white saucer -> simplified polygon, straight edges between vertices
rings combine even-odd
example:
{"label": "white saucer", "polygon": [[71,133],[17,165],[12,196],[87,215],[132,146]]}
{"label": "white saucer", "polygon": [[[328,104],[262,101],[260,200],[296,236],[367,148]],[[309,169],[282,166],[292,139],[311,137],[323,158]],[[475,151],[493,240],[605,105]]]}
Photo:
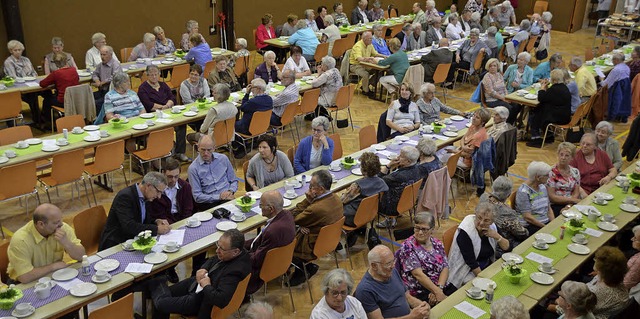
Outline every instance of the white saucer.
{"label": "white saucer", "polygon": [[186,224],[185,223],[186,227],[193,228],[199,227],[201,225],[201,221],[199,219],[196,224],[192,225],[191,225],[187,223]]}
{"label": "white saucer", "polygon": [[42,139],[36,138],[31,138],[24,140],[30,145],[37,145],[42,143]]}
{"label": "white saucer", "polygon": [[595,197],[593,200],[592,198],[592,203],[600,206],[605,206],[609,203],[608,202],[607,200],[604,200],[601,202],[600,203],[596,202]]}
{"label": "white saucer", "polygon": [[146,124],[136,124],[132,126],[133,129],[140,130],[144,130],[148,128],[148,125]]}
{"label": "white saucer", "polygon": [[96,271],[99,270],[103,270],[109,272],[113,271],[119,267],[120,263],[118,260],[114,259],[103,259],[94,264],[94,268]]}
{"label": "white saucer", "polygon": [[223,221],[216,224],[216,228],[221,231],[226,231],[237,228],[237,224],[235,222],[231,221]]}
{"label": "white saucer", "polygon": [[376,150],[380,151],[381,150],[385,150],[386,148],[386,146],[382,144],[374,144],[370,146]]}
{"label": "white saucer", "polygon": [[82,128],[86,131],[96,131],[100,129],[100,126],[96,125],[87,125]]}
{"label": "white saucer", "polygon": [[571,241],[574,243],[582,245],[586,245],[588,242],[588,240],[585,236],[585,239],[581,242],[580,242],[576,239],[574,238],[576,237],[571,237]]}
{"label": "white saucer", "polygon": [[2,156],[0,156],[0,164],[5,163],[9,161],[9,158]]}
{"label": "white saucer", "polygon": [[541,272],[535,272],[530,274],[530,276],[531,280],[539,284],[545,285],[549,285],[553,283],[554,281],[553,277],[548,274]]}
{"label": "white saucer", "polygon": [[18,143],[15,143],[14,146],[16,149],[25,149],[29,147],[28,143],[26,146],[22,147],[19,146]]}
{"label": "white saucer", "polygon": [[285,192],[286,193],[282,196],[286,199],[294,199],[298,197],[298,195],[297,194],[293,195],[289,195],[289,194]]}
{"label": "white saucer", "polygon": [[283,199],[283,207],[287,207],[291,205],[291,200],[284,198]]}
{"label": "white saucer", "polygon": [[399,141],[408,141],[410,138],[406,136],[402,135],[401,135],[394,137],[394,140]]}
{"label": "white saucer", "polygon": [[524,97],[525,99],[534,100],[538,98],[538,95],[536,94],[526,94]]}
{"label": "white saucer", "polygon": [[180,246],[179,245],[175,247],[173,248],[175,249],[168,249],[165,244],[164,248],[163,246],[163,251],[167,253],[172,253],[176,252],[180,250]]}
{"label": "white saucer", "polygon": [[97,279],[96,275],[93,275],[92,278],[91,278],[94,283],[103,283],[109,281],[111,279],[111,275],[110,274],[106,274],[108,275],[103,279],[101,280]]}
{"label": "white saucer", "polygon": [[634,205],[628,204],[622,204],[618,207],[622,210],[627,212],[634,213],[640,212],[640,208]]}
{"label": "white saucer", "polygon": [[485,298],[485,292],[483,291],[481,291],[479,296],[478,297],[474,297],[470,295],[468,291],[465,291],[467,296],[472,299],[477,300],[481,300]]}
{"label": "white saucer", "polygon": [[496,287],[497,289],[496,283],[492,280],[487,278],[477,277],[472,281],[473,286],[474,286],[481,289],[481,290],[486,291],[487,287],[488,284],[492,283],[495,290]]}
{"label": "white saucer", "polygon": [[156,116],[152,113],[143,113],[138,116],[145,119],[150,119],[155,117]]}
{"label": "white saucer", "polygon": [[121,243],[121,246],[123,250],[128,251],[134,251],[136,250],[132,247],[126,247],[124,243]]}
{"label": "white saucer", "polygon": [[459,115],[454,115],[449,118],[453,121],[463,121],[464,119],[464,117]]}
{"label": "white saucer", "polygon": [[534,236],[535,240],[536,239],[544,240],[547,244],[552,244],[556,242],[557,241],[556,237],[550,234],[546,233],[536,233]]}
{"label": "white saucer", "polygon": [[614,198],[614,196],[610,194],[601,192],[599,192],[595,194],[596,197],[599,196],[604,199],[608,201],[613,200]]}
{"label": "white saucer", "polygon": [[171,64],[174,62],[167,60],[160,62],[163,64],[168,64],[166,65]]}
{"label": "white saucer", "polygon": [[35,307],[31,306],[31,308],[29,312],[24,314],[18,314],[15,309],[11,312],[11,315],[14,317],[19,318],[23,318],[27,317],[31,315],[36,311]]}
{"label": "white saucer", "polygon": [[516,264],[520,264],[524,262],[524,260],[520,255],[513,253],[505,253],[502,255],[502,259],[507,262],[511,261],[513,260]]}
{"label": "white saucer", "polygon": [[546,243],[545,242],[543,246],[540,246],[536,245],[535,241],[532,245],[535,248],[541,250],[545,250],[549,249],[549,245]]}
{"label": "white saucer", "polygon": [[191,111],[186,111],[188,112],[184,112],[183,115],[187,117],[192,117],[197,115],[197,112]]}
{"label": "white saucer", "polygon": [[619,228],[618,226],[610,222],[606,222],[602,221],[597,223],[598,228],[602,229],[603,230],[613,232],[618,230]]}
{"label": "white saucer", "polygon": [[568,250],[576,254],[582,255],[586,255],[590,253],[590,251],[589,247],[580,244],[572,243],[574,244],[570,244],[567,246]]}
{"label": "white saucer", "polygon": [[88,296],[96,292],[97,291],[97,287],[94,283],[90,283],[84,282],[74,286],[69,289],[70,294],[77,297],[83,297]]}
{"label": "white saucer", "polygon": [[240,217],[236,217],[238,216],[232,214],[231,216],[230,214],[230,220],[234,221],[235,222],[241,222],[247,219],[246,215],[242,214]]}
{"label": "white saucer", "polygon": [[341,171],[341,167],[339,167],[336,169],[334,169],[330,167],[329,170],[335,172]]}
{"label": "white saucer", "polygon": [[27,77],[23,77],[24,80],[27,81],[35,81],[36,79],[36,77],[28,76]]}
{"label": "white saucer", "polygon": [[451,137],[457,137],[458,135],[458,133],[457,132],[449,131],[445,131],[442,133],[444,136]]}
{"label": "white saucer", "polygon": [[152,61],[151,63],[154,65],[160,65],[161,63],[161,61]]}
{"label": "white saucer", "polygon": [[57,281],[67,281],[77,277],[79,273],[77,269],[71,268],[63,268],[56,271],[52,274],[52,278]]}
{"label": "white saucer", "polygon": [[304,185],[300,182],[297,182],[294,186],[293,184],[294,189],[298,189],[302,187]]}
{"label": "white saucer", "polygon": [[550,270],[549,272],[543,270],[542,265],[539,265],[538,268],[539,271],[543,273],[548,274],[550,275],[555,273],[557,271],[554,267],[551,272]]}
{"label": "white saucer", "polygon": [[358,176],[362,176],[363,175],[361,169],[362,168],[355,168],[351,170],[351,173]]}
{"label": "white saucer", "polygon": [[155,264],[159,264],[165,262],[168,258],[167,254],[161,253],[152,253],[145,255],[144,260],[146,263]]}
{"label": "white saucer", "polygon": [[180,110],[181,111],[186,109],[186,106],[182,105],[176,105],[171,108],[176,108]]}
{"label": "white saucer", "polygon": [[261,198],[262,194],[262,192],[258,191],[251,191],[246,193],[246,195],[247,195],[253,199],[259,200]]}
{"label": "white saucer", "polygon": [[296,180],[301,183],[302,183],[302,178],[304,175],[304,182],[306,183],[310,183],[311,177],[311,175],[303,174],[296,176]]}
{"label": "white saucer", "polygon": [[206,212],[201,212],[191,215],[194,217],[198,218],[198,220],[202,222],[211,220],[213,217],[214,216],[210,213]]}
{"label": "white saucer", "polygon": [[56,141],[56,143],[54,143],[58,146],[65,146],[69,145],[69,142],[63,144]]}
{"label": "white saucer", "polygon": [[71,131],[72,134],[81,134],[85,132],[83,131],[85,130],[81,129],[77,131]]}
{"label": "white saucer", "polygon": [[95,142],[100,140],[101,138],[100,136],[92,135],[88,135],[84,137],[83,140],[89,142]]}

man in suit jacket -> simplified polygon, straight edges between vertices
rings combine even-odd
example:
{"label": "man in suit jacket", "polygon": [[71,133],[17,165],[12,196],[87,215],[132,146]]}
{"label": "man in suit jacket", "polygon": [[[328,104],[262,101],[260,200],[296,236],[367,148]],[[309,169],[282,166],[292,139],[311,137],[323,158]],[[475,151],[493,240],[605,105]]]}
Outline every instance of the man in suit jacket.
{"label": "man in suit jacket", "polygon": [[155,278],[146,283],[139,286],[149,292],[154,304],[154,311],[153,318],[168,318],[172,313],[190,316],[196,316],[200,319],[210,319],[212,308],[216,306],[222,308],[229,304],[238,285],[251,271],[251,264],[249,254],[243,247],[244,243],[244,235],[239,231],[234,229],[225,232],[217,242],[216,256],[211,258],[197,271],[196,275],[169,287],[162,276]]}
{"label": "man in suit jacket", "polygon": [[444,38],[446,37],[444,33],[441,28],[441,19],[437,19],[433,21],[433,22],[426,32],[426,45],[430,45],[434,42],[438,43],[440,39]]}
{"label": "man in suit jacket", "polygon": [[449,44],[447,38],[442,38],[439,42],[439,49],[433,50],[428,54],[421,57],[421,62],[425,72],[424,71],[425,76],[424,78],[425,82],[433,83],[433,76],[438,65],[441,64],[451,63],[453,58],[453,53],[449,49]]}
{"label": "man in suit jacket", "polygon": [[411,24],[410,23],[406,23],[403,27],[401,32],[397,33],[394,37],[398,39],[400,41],[401,45],[400,50],[404,51],[410,49],[410,39],[412,36],[413,32],[413,28]]}
{"label": "man in suit jacket", "polygon": [[269,219],[261,232],[252,240],[245,241],[245,248],[248,249],[251,259],[252,275],[246,295],[250,295],[259,289],[263,283],[259,276],[266,254],[271,249],[288,245],[295,239],[296,233],[294,220],[292,215],[288,212],[283,210],[283,202],[282,195],[276,190],[264,192],[260,200],[260,206],[263,216]]}
{"label": "man in suit jacket", "polygon": [[372,21],[372,19],[369,13],[366,9],[368,2],[367,0],[360,0],[357,6],[352,10],[351,15],[351,24],[354,25],[361,23],[367,23],[371,21]]}
{"label": "man in suit jacket", "polygon": [[128,187],[119,191],[113,201],[100,241],[99,250],[103,250],[110,247],[117,245],[133,238],[141,232],[147,230],[151,230],[153,235],[164,234],[170,231],[171,227],[166,219],[156,219],[155,221],[147,211],[146,203],[158,199],[163,194],[167,184],[165,176],[158,172],[149,172],[143,178],[142,182]]}
{"label": "man in suit jacket", "polygon": [[[321,228],[327,225],[333,224],[343,217],[343,205],[339,197],[330,191],[332,180],[330,173],[326,170],[319,170],[314,172],[305,198],[302,202],[298,203],[292,211],[296,225],[299,226],[298,232],[296,237],[297,241],[294,251],[294,257],[293,262],[296,266],[296,270],[290,281],[293,287],[305,281],[305,277],[302,268],[303,262],[309,261],[322,256],[316,256],[312,253]],[[309,278],[317,272],[318,266],[312,263],[307,265],[307,271]]]}

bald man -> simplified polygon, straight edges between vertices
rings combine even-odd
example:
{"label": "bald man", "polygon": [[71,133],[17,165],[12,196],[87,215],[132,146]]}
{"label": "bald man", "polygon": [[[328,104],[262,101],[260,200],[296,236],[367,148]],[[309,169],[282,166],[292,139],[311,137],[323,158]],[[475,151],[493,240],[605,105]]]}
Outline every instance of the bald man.
{"label": "bald man", "polygon": [[38,279],[54,271],[67,267],[66,263],[62,261],[65,251],[72,258],[81,262],[85,250],[80,241],[76,236],[72,227],[62,221],[62,211],[53,204],[43,204],[34,209],[32,220],[15,232],[9,245],[8,252],[9,265],[7,270],[9,277],[22,283],[28,283]]}
{"label": "bald man", "polygon": [[433,76],[438,65],[443,64],[451,63],[453,59],[453,53],[449,49],[449,42],[447,38],[441,38],[439,41],[439,45],[438,49],[432,50],[428,54],[421,57],[421,62],[424,69],[424,81],[426,82],[433,83]]}
{"label": "bald man", "polygon": [[367,319],[400,318],[410,319],[413,318],[429,318],[430,308],[429,304],[416,298],[411,295],[404,285],[401,277],[395,268],[394,262],[395,258],[391,250],[387,246],[379,245],[370,250],[367,257],[368,258],[369,268],[358,285],[354,296],[360,301],[367,314]]}
{"label": "bald man", "polygon": [[234,199],[234,195],[238,188],[238,179],[227,156],[214,152],[214,142],[211,136],[204,135],[198,143],[198,157],[191,164],[188,169],[189,184],[191,184],[193,196],[196,203],[196,211],[203,211],[211,208],[230,200]]}
{"label": "bald man", "polygon": [[252,276],[247,289],[247,295],[250,295],[259,289],[263,283],[259,276],[260,272],[266,253],[271,249],[288,245],[294,240],[296,233],[293,215],[283,210],[283,200],[281,194],[276,190],[272,190],[264,193],[261,197],[260,204],[260,208],[264,217],[268,218],[267,224],[258,235],[253,240],[245,241],[245,247],[250,253],[252,268]]}

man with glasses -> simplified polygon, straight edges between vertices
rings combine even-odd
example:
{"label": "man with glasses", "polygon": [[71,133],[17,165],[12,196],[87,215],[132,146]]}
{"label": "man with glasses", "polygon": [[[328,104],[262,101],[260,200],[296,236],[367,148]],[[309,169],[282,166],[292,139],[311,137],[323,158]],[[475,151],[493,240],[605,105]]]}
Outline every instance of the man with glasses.
{"label": "man with glasses", "polygon": [[122,243],[129,239],[132,239],[142,231],[151,230],[154,236],[168,233],[171,229],[171,227],[166,219],[154,219],[148,211],[146,204],[160,198],[167,186],[167,181],[164,175],[158,172],[149,172],[143,178],[142,182],[138,184],[132,185],[118,192],[114,199],[107,218],[106,224],[101,236],[99,250],[103,250]]}
{"label": "man with glasses", "polygon": [[361,303],[369,319],[396,318],[429,318],[430,311],[430,307],[428,303],[413,297],[405,287],[401,278],[395,267],[395,259],[391,250],[382,244],[372,248],[368,254],[369,270],[365,273],[356,290],[355,296]]}
{"label": "man with glasses", "polygon": [[234,199],[234,194],[238,188],[238,179],[227,156],[214,152],[214,142],[212,137],[208,135],[204,135],[200,140],[198,144],[198,149],[199,155],[191,164],[188,169],[188,176],[192,189],[195,206],[197,211],[204,211],[230,200]]}

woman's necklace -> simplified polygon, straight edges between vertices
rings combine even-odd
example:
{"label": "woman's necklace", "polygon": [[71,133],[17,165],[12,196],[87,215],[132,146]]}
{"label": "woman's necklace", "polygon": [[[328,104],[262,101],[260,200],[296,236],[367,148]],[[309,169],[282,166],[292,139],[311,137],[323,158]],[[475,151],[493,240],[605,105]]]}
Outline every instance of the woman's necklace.
{"label": "woman's necklace", "polygon": [[275,171],[276,167],[275,163],[274,162],[276,161],[276,157],[275,155],[269,160],[263,158],[264,163],[265,162],[267,170],[270,172],[271,172]]}

